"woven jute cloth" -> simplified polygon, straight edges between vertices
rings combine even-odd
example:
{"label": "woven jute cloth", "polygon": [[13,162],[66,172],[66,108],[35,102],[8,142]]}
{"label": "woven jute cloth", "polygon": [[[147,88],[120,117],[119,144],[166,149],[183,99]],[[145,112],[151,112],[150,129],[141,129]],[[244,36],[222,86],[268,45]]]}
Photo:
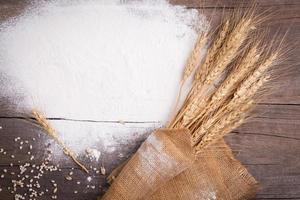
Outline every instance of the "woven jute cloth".
{"label": "woven jute cloth", "polygon": [[255,193],[257,186],[257,182],[238,161],[234,158],[230,149],[223,140],[221,140],[207,148],[195,156],[191,143],[191,138],[188,130],[160,129],[150,135],[133,156],[123,165],[114,171],[111,177],[114,177],[111,187],[101,199],[106,200],[165,200],[193,200],[222,199],[226,200],[235,199],[251,199]]}

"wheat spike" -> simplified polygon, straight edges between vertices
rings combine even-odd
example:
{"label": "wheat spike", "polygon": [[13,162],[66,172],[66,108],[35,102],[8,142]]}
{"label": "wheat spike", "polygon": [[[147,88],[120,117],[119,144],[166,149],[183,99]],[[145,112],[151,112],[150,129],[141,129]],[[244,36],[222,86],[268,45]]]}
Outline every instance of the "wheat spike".
{"label": "wheat spike", "polygon": [[215,103],[220,102],[221,99],[231,94],[232,91],[236,88],[236,84],[237,84],[246,77],[253,68],[258,61],[260,57],[260,52],[258,52],[258,47],[259,46],[255,45],[249,51],[242,59],[240,63],[238,63],[234,69],[225,80],[217,90],[213,97],[212,98],[212,104]]}
{"label": "wheat spike", "polygon": [[68,147],[65,144],[60,138],[56,131],[51,125],[41,112],[34,110],[33,109],[32,113],[35,120],[37,121],[38,125],[42,127],[50,137],[51,137],[63,148],[63,152],[73,160],[81,169],[87,173],[89,173],[88,169],[82,164],[77,160],[77,157],[75,152],[74,152]]}
{"label": "wheat spike", "polygon": [[209,72],[204,82],[205,84],[209,84],[216,80],[219,75],[223,72],[228,65],[235,58],[238,51],[241,46],[247,38],[248,35],[254,25],[253,21],[250,17],[249,19],[242,19],[229,35],[224,45],[221,49],[218,55],[216,56],[214,65],[213,69]]}
{"label": "wheat spike", "polygon": [[[199,126],[198,130],[195,131],[193,137],[193,143],[195,147],[200,141],[200,144],[202,140],[205,135],[211,135],[207,138],[217,138],[216,134],[220,133],[217,131],[209,131],[210,129],[214,129],[225,126],[224,123],[227,121],[229,125],[232,120],[234,120],[234,116],[236,116],[236,120],[243,119],[237,115],[240,113],[246,115],[248,110],[249,110],[253,104],[254,98],[258,90],[269,80],[270,76],[269,75],[265,75],[262,77],[248,89],[246,93],[244,93],[242,97],[236,94],[240,91],[245,89],[240,87],[236,92],[232,100],[231,100],[221,108],[211,117],[209,118]],[[224,135],[220,134],[220,138]],[[229,118],[231,120],[225,120]],[[202,145],[204,145],[203,143],[202,141]]]}
{"label": "wheat spike", "polygon": [[244,81],[243,82],[236,93],[235,94],[234,98],[243,97],[246,93],[250,92],[248,90],[254,82],[255,83],[261,77],[265,74],[267,70],[271,68],[277,60],[278,58],[279,52],[277,51],[273,53],[267,58],[267,59],[258,66],[248,78]]}
{"label": "wheat spike", "polygon": [[222,46],[227,35],[229,30],[229,20],[225,20],[227,21],[222,25],[218,35],[217,36],[214,43],[212,45],[209,49],[205,58],[205,60],[203,64],[198,70],[195,75],[195,79],[196,81],[201,83],[202,85],[204,82],[205,78],[209,72],[211,66],[214,61],[214,58],[217,53]]}
{"label": "wheat spike", "polygon": [[253,45],[249,50],[240,60],[235,66],[231,73],[228,76],[212,96],[210,99],[207,99],[204,101],[209,102],[203,110],[191,121],[187,127],[190,128],[194,123],[196,121],[200,119],[208,116],[214,111],[222,105],[227,98],[227,97],[231,95],[236,88],[239,83],[248,76],[250,72],[258,61],[260,57],[261,53],[258,50],[258,43],[254,45]]}
{"label": "wheat spike", "polygon": [[229,112],[227,116],[226,117],[222,117],[218,123],[213,126],[201,139],[200,143],[195,148],[196,152],[200,152],[201,150],[207,146],[212,144],[234,129],[244,122],[245,119],[247,115],[246,114],[253,106],[253,101],[248,101],[250,102],[247,102],[238,109],[234,111]]}
{"label": "wheat spike", "polygon": [[200,53],[202,49],[205,45],[207,41],[208,37],[206,33],[202,34],[200,34],[194,46],[193,50],[188,59],[185,67],[182,79],[183,84],[192,73],[195,69],[199,63],[200,61]]}
{"label": "wheat spike", "polygon": [[[185,82],[193,72],[200,62],[200,54],[201,50],[205,45],[207,41],[208,37],[207,33],[203,33],[199,35],[197,40],[195,44],[192,52],[189,57],[185,66],[185,67],[182,79],[180,84],[179,91],[176,98],[174,109],[176,111],[178,106],[182,91],[183,86]],[[172,115],[174,115],[173,113]]]}
{"label": "wheat spike", "polygon": [[[219,49],[222,45],[227,35],[229,27],[229,20],[226,20],[226,21],[221,27],[217,37],[216,42],[213,43],[206,54],[204,63],[200,66],[197,68],[199,68],[195,74],[195,79],[193,87],[190,92],[184,104],[178,113],[170,123],[168,127],[173,128],[180,126],[184,126],[184,122],[183,123],[179,122],[184,112],[187,116],[184,118],[188,118],[189,113],[193,113],[190,111],[197,107],[197,103],[195,103],[191,102],[190,106],[193,108],[189,108],[190,112],[186,113],[185,111],[186,107],[186,105],[189,105],[189,101],[191,98],[191,94],[195,94],[196,92],[198,95],[202,92],[199,91],[201,87],[200,86],[204,81],[204,79],[209,71],[215,55]],[[187,64],[183,77],[188,77],[190,74],[190,70]],[[181,93],[183,82],[183,80],[180,85],[180,93]],[[178,103],[178,95],[176,99],[176,106]],[[205,42],[207,41],[207,33],[206,35]],[[188,121],[189,119],[186,119],[182,121]],[[198,89],[197,92],[193,90]],[[184,81],[187,78],[183,78]]]}

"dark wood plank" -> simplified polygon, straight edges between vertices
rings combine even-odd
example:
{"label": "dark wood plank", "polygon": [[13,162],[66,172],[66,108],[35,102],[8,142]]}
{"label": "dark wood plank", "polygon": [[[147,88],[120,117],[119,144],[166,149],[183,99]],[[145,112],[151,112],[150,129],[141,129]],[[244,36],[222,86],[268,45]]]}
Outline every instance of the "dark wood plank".
{"label": "dark wood plank", "polygon": [[[79,158],[85,165],[89,167],[90,173],[86,174],[68,157],[64,155],[62,151],[58,150],[59,154],[51,153],[47,150],[56,149],[61,149],[51,138],[39,128],[25,120],[13,118],[0,118],[0,123],[1,127],[0,132],[1,138],[0,143],[0,187],[4,191],[0,192],[0,199],[11,199],[13,194],[6,187],[12,188],[12,180],[18,180],[25,176],[32,169],[32,165],[38,166],[47,161],[50,154],[49,166],[58,166],[61,171],[45,172],[45,175],[38,180],[41,185],[41,189],[35,188],[40,192],[46,188],[51,188],[51,182],[49,181],[54,179],[60,189],[57,194],[53,194],[52,190],[38,199],[50,199],[52,195],[58,195],[59,198],[70,199],[74,198],[79,199],[96,199],[97,196],[104,193],[108,186],[104,175],[102,175],[100,167],[104,165],[107,175],[115,168],[124,161],[136,150],[145,138],[146,135],[128,144],[121,145],[113,152],[102,152],[100,161],[89,160],[83,153]],[[17,177],[20,173],[20,166],[24,166],[26,163],[30,163],[26,173]],[[27,187],[17,189],[18,194],[30,193]],[[37,174],[35,169],[34,173],[29,173],[29,178],[25,179],[26,184],[31,179]],[[74,173],[72,181],[67,181],[66,178],[70,172]],[[92,177],[92,182],[87,181],[88,177]],[[100,140],[99,145],[95,144],[98,148],[102,145]],[[78,180],[82,183],[80,185],[76,184]],[[74,194],[75,189],[79,194]],[[13,175],[9,174],[12,172],[16,173]],[[35,156],[32,161],[31,156]],[[9,172],[4,172],[5,168]],[[17,137],[21,139],[16,141]],[[5,178],[1,178],[2,174]],[[32,149],[29,148],[32,144]]]}
{"label": "dark wood plank", "polygon": [[300,118],[299,116],[300,106],[294,105],[259,105],[256,110],[254,117],[244,124],[235,130],[235,132],[239,132],[247,134],[259,134],[270,135],[276,137],[283,137],[298,140],[300,139],[299,131],[300,129]]}
{"label": "dark wood plank", "polygon": [[299,160],[300,150],[300,140],[293,139],[291,138],[277,137],[273,135],[268,135],[253,133],[238,133],[226,138],[235,153],[237,158],[246,166],[251,173],[260,183],[261,187],[259,192],[257,198],[281,199],[285,198],[296,199],[300,199],[300,169],[299,171],[300,164]]}
{"label": "dark wood plank", "polygon": [[7,0],[9,1],[4,0],[0,0],[0,22],[8,19],[17,16],[22,13],[29,4],[30,3],[26,1],[12,0]]}
{"label": "dark wood plank", "polygon": [[249,170],[260,183],[261,187],[256,199],[300,199],[300,158],[300,137],[299,133],[300,127],[300,106],[296,105],[259,105],[256,110],[255,117],[234,131],[233,134],[226,138],[238,158]]}

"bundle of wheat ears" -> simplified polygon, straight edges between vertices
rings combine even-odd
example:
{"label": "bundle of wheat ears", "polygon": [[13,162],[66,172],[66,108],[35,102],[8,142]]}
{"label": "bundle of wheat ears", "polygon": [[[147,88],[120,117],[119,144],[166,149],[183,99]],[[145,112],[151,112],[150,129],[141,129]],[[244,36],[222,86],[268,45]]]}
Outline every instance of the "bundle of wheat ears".
{"label": "bundle of wheat ears", "polygon": [[[185,68],[181,84],[183,84],[191,74],[195,71],[193,82],[189,93],[181,108],[168,126],[168,128],[185,128],[189,129],[192,136],[192,144],[197,152],[209,145],[215,142],[238,126],[249,116],[249,112],[257,102],[262,93],[260,89],[269,81],[274,77],[272,69],[276,65],[282,60],[284,52],[281,41],[277,46],[264,41],[266,33],[262,33],[256,30],[259,25],[265,20],[262,15],[254,15],[254,7],[243,15],[236,11],[222,22],[211,42],[208,41],[209,37],[206,33],[200,35],[188,60]],[[203,60],[199,60],[199,56],[200,52],[207,43],[211,43]]]}
{"label": "bundle of wheat ears", "polygon": [[[169,122],[166,129],[157,130],[145,141],[136,153],[124,164],[112,173],[110,177],[112,185],[102,199],[128,199],[132,200],[137,199],[246,199],[252,197],[257,186],[256,181],[239,162],[235,160],[229,148],[222,138],[246,120],[254,106],[265,92],[266,85],[274,76],[274,67],[281,61],[286,53],[283,48],[282,41],[278,37],[274,37],[273,41],[266,42],[266,32],[261,32],[258,28],[266,19],[265,14],[255,14],[255,8],[252,7],[246,11],[234,11],[229,15],[223,17],[222,21],[216,30],[200,34],[185,67],[180,88],[194,74],[190,89],[181,107]],[[35,111],[33,116],[43,128],[55,139],[60,143],[65,151],[70,151],[57,137],[41,115]],[[75,161],[73,153],[66,153]],[[203,52],[207,45],[209,50]],[[84,170],[84,166],[78,163]],[[204,57],[199,56],[204,53]]]}

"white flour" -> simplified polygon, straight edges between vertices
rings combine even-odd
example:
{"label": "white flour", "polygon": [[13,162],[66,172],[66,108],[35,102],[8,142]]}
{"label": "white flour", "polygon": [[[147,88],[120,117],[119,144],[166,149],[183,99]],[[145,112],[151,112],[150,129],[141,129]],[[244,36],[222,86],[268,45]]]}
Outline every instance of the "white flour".
{"label": "white flour", "polygon": [[144,133],[146,128],[153,128],[165,123],[168,118],[175,99],[184,64],[197,36],[193,26],[204,27],[204,18],[195,10],[190,10],[177,6],[173,6],[164,1],[144,1],[125,3],[114,1],[64,1],[45,3],[29,10],[15,20],[2,24],[0,35],[0,70],[15,84],[6,86],[7,92],[16,91],[24,96],[24,101],[19,103],[23,106],[29,108],[36,108],[43,111],[47,117],[55,117],[82,120],[113,121],[152,122],[148,124],[111,125],[95,123],[55,121],[54,125],[67,143],[79,152],[83,151],[99,139],[105,148],[114,147],[119,143],[131,141],[134,132]]}

